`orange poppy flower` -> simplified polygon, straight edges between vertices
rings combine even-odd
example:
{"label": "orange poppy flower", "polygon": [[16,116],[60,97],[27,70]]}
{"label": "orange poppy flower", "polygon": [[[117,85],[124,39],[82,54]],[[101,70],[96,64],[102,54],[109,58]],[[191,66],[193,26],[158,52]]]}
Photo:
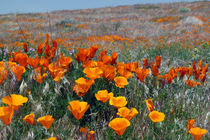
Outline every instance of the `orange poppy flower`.
{"label": "orange poppy flower", "polygon": [[153,112],[150,112],[149,116],[150,118],[154,123],[161,122],[164,120],[165,116],[165,114],[161,112],[155,111],[151,111]]}
{"label": "orange poppy flower", "polygon": [[67,67],[71,64],[72,60],[70,57],[64,57],[62,53],[61,58],[60,64],[62,68],[69,68]]}
{"label": "orange poppy flower", "polygon": [[106,56],[107,54],[107,50],[103,50],[105,51],[100,51],[100,53],[98,57],[99,61],[103,61],[103,56]]}
{"label": "orange poppy flower", "polygon": [[6,104],[7,104],[7,105],[12,107],[12,109],[17,110],[19,110],[17,109],[24,104],[22,103],[26,103],[28,100],[28,98],[26,97],[21,96],[23,95],[11,94],[10,96],[6,96],[2,98],[2,102]]}
{"label": "orange poppy flower", "polygon": [[20,81],[23,73],[27,70],[24,69],[26,68],[22,66],[15,66],[17,67],[12,67],[10,70],[13,72],[17,79],[17,81]]}
{"label": "orange poppy flower", "polygon": [[94,137],[95,131],[89,131],[88,140],[91,139],[89,140],[94,140]]}
{"label": "orange poppy flower", "polygon": [[87,59],[88,55],[88,51],[86,49],[82,48],[80,48],[78,53],[76,55],[76,61],[77,59],[78,63],[83,62],[84,63]]}
{"label": "orange poppy flower", "polygon": [[102,61],[103,63],[108,65],[109,64],[112,62],[112,58],[109,56],[105,55],[102,57]]}
{"label": "orange poppy flower", "polygon": [[88,130],[88,129],[87,125],[86,127],[83,128],[83,127],[80,128],[80,132],[84,134],[87,134]]}
{"label": "orange poppy flower", "polygon": [[190,119],[189,121],[188,119],[187,131],[189,132],[191,129],[192,127],[193,129],[195,120],[194,119]]}
{"label": "orange poppy flower", "polygon": [[136,72],[137,76],[138,79],[142,82],[144,82],[145,79],[148,75],[150,73],[148,69],[141,69],[140,67],[138,68],[137,68],[135,72]]}
{"label": "orange poppy flower", "polygon": [[193,80],[186,80],[185,82],[188,86],[192,88],[198,85],[201,85],[201,83],[197,82],[193,82]]}
{"label": "orange poppy flower", "polygon": [[150,98],[146,100],[145,100],[147,107],[150,112],[154,110],[154,106],[153,102],[151,98]]}
{"label": "orange poppy flower", "polygon": [[119,97],[111,97],[109,101],[109,104],[116,107],[116,108],[120,108],[125,106],[127,103],[126,98],[122,96],[117,96]]}
{"label": "orange poppy flower", "polygon": [[23,119],[24,121],[31,125],[34,125],[34,117],[35,117],[34,113],[30,113],[32,114],[26,115]]}
{"label": "orange poppy flower", "polygon": [[158,76],[159,72],[158,67],[156,65],[152,65],[151,69],[153,77],[154,76]]}
{"label": "orange poppy flower", "polygon": [[108,101],[112,96],[113,98],[113,94],[111,91],[109,94],[107,90],[101,90],[99,91],[95,94],[96,99],[104,103]]}
{"label": "orange poppy flower", "polygon": [[161,62],[161,56],[156,56],[156,64],[157,68],[160,68]]}
{"label": "orange poppy flower", "polygon": [[128,82],[126,78],[121,76],[116,77],[114,78],[115,84],[116,86],[120,88],[124,88],[126,84],[127,86],[128,84]]}
{"label": "orange poppy flower", "polygon": [[193,127],[195,128],[192,128],[189,132],[192,136],[193,134],[194,140],[201,140],[203,136],[204,135],[208,132],[207,131],[206,129],[202,129],[198,127]]}
{"label": "orange poppy flower", "polygon": [[44,46],[44,44],[39,44],[37,48],[37,54],[42,55]]}
{"label": "orange poppy flower", "polygon": [[14,53],[14,57],[15,61],[19,63],[20,66],[26,67],[27,63],[28,55],[23,53]]}
{"label": "orange poppy flower", "polygon": [[27,45],[28,47],[27,43],[24,43],[24,52],[28,53],[26,52],[28,52],[28,48]]}
{"label": "orange poppy flower", "polygon": [[91,59],[93,58],[95,54],[98,49],[98,46],[90,46],[90,48],[88,50],[88,58]]}
{"label": "orange poppy flower", "polygon": [[146,58],[142,60],[143,62],[143,68],[145,69],[149,67],[148,58]]}
{"label": "orange poppy flower", "polygon": [[46,115],[48,116],[43,116],[37,119],[37,123],[38,122],[44,127],[48,130],[53,122],[54,120],[54,118],[50,115]]}
{"label": "orange poppy flower", "polygon": [[121,76],[126,77],[124,78],[129,78],[133,76],[133,75],[130,71],[126,69],[126,65],[123,63],[117,63],[117,68],[118,72],[120,75]]}
{"label": "orange poppy flower", "polygon": [[131,108],[131,110],[130,110],[126,107],[121,107],[123,108],[119,108],[118,111],[117,115],[118,115],[129,120],[130,120],[139,113],[138,112],[136,109],[137,108]]}
{"label": "orange poppy flower", "polygon": [[123,135],[124,133],[128,126],[129,128],[130,124],[130,123],[127,119],[123,118],[117,118],[113,119],[113,120],[109,122],[108,126],[114,130],[119,136]]}
{"label": "orange poppy flower", "polygon": [[46,59],[42,56],[40,60],[40,65],[44,67],[48,67],[49,61],[50,60]]}
{"label": "orange poppy flower", "polygon": [[118,57],[118,54],[115,52],[114,51],[111,57],[112,60],[111,63],[113,65],[117,63],[116,61]]}
{"label": "orange poppy flower", "polygon": [[72,113],[77,120],[81,119],[85,113],[88,109],[89,108],[89,104],[86,102],[81,102],[77,100],[69,102],[70,106],[69,104],[68,108]]}
{"label": "orange poppy flower", "polygon": [[101,76],[104,78],[106,78],[108,80],[113,80],[117,73],[116,70],[116,68],[112,66],[108,65],[104,65],[100,66],[100,68],[103,72]]}
{"label": "orange poppy flower", "polygon": [[130,71],[131,72],[135,72],[139,65],[138,62],[139,61],[135,62],[131,63],[131,62],[126,64],[126,69]]}
{"label": "orange poppy flower", "polygon": [[100,78],[100,76],[103,72],[99,67],[91,68],[87,67],[82,71],[86,74],[86,78],[87,77],[94,80],[95,79]]}
{"label": "orange poppy flower", "polygon": [[82,96],[87,92],[88,92],[89,88],[91,87],[94,82],[95,81],[91,79],[91,80],[86,79],[82,77],[80,78],[75,81],[76,84],[73,88],[73,89],[77,94],[77,95],[81,97]]}
{"label": "orange poppy flower", "polygon": [[38,57],[38,56],[35,58],[29,58],[27,59],[27,63],[34,69],[38,67],[40,60]]}
{"label": "orange poppy flower", "polygon": [[0,118],[3,122],[4,124],[9,125],[11,123],[12,117],[14,113],[13,109],[11,108],[13,107],[8,106],[10,107],[7,106],[5,107],[0,107]]}
{"label": "orange poppy flower", "polygon": [[8,72],[7,68],[6,70],[4,66],[0,66],[0,84],[5,80],[6,80],[8,76]]}

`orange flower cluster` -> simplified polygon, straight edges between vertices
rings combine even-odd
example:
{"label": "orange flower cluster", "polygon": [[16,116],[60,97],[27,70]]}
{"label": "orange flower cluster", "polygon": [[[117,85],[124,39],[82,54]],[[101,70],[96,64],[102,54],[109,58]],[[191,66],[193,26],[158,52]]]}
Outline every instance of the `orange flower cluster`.
{"label": "orange flower cluster", "polygon": [[7,125],[9,125],[11,123],[12,117],[14,113],[14,109],[15,111],[19,109],[19,107],[23,105],[24,102],[25,104],[28,100],[28,98],[26,97],[21,96],[23,95],[11,94],[10,96],[6,96],[2,98],[2,103],[6,104],[9,106],[0,107],[0,119]]}
{"label": "orange flower cluster", "polygon": [[82,127],[79,129],[82,134],[81,138],[82,137],[81,139],[88,140],[94,140],[95,135],[95,131],[89,131],[88,133],[88,127],[87,126],[84,128]]}
{"label": "orange flower cluster", "polygon": [[199,127],[194,127],[194,124],[195,120],[193,119],[189,119],[191,120],[188,120],[187,130],[192,136],[193,134],[194,140],[201,140],[203,136],[204,135],[208,132],[207,131],[206,129],[202,129]]}
{"label": "orange flower cluster", "polygon": [[152,100],[153,99],[149,99],[145,100],[145,101],[147,105],[148,110],[150,111],[149,116],[150,118],[154,123],[161,122],[164,120],[165,116],[165,114],[161,112],[155,111],[154,110],[154,106]]}
{"label": "orange flower cluster", "polygon": [[[54,118],[50,115],[46,115],[48,116],[43,116],[37,119],[37,123],[38,121],[47,131],[49,129],[54,120]],[[34,119],[35,117],[34,113],[30,113],[32,114],[26,115],[23,119],[24,121],[31,125],[34,125],[35,121]]]}

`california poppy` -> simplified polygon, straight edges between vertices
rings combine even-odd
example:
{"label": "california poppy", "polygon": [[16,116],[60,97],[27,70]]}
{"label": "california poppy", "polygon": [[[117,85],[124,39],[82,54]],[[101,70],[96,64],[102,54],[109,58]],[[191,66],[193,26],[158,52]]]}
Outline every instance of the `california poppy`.
{"label": "california poppy", "polygon": [[86,74],[86,78],[87,77],[94,80],[95,79],[100,78],[100,76],[103,72],[99,67],[91,68],[87,67],[82,71]]}
{"label": "california poppy", "polygon": [[3,124],[9,125],[11,123],[12,117],[14,113],[14,112],[11,106],[7,106],[5,107],[0,107],[0,119],[5,123]]}
{"label": "california poppy", "polygon": [[138,114],[138,110],[137,112],[136,108],[131,108],[131,110],[126,107],[121,107],[123,108],[119,108],[118,111],[117,115],[118,115],[129,120],[133,119],[132,118]]}
{"label": "california poppy", "polygon": [[124,88],[126,84],[127,86],[128,84],[128,82],[126,78],[122,76],[119,76],[114,78],[115,84],[116,86],[120,88]]}
{"label": "california poppy", "polygon": [[76,84],[73,88],[73,89],[77,94],[77,95],[81,97],[81,96],[85,95],[86,91],[87,93],[90,87],[91,87],[94,82],[95,81],[91,79],[91,80],[86,79],[82,77],[80,78],[75,81],[76,83]]}
{"label": "california poppy", "polygon": [[11,109],[18,110],[19,107],[28,101],[28,98],[26,97],[21,96],[23,95],[11,94],[10,96],[6,96],[2,98],[2,102],[6,104],[11,107],[13,108]]}
{"label": "california poppy", "polygon": [[69,104],[68,108],[72,113],[77,120],[79,120],[83,117],[84,113],[88,110],[89,106],[90,105],[86,102],[81,102],[77,100],[69,102],[70,106]]}
{"label": "california poppy", "polygon": [[115,106],[116,108],[120,108],[125,106],[127,103],[126,98],[122,96],[117,96],[119,97],[111,97],[109,101],[109,104]]}
{"label": "california poppy", "polygon": [[148,69],[141,69],[140,67],[138,68],[137,68],[135,72],[136,72],[137,76],[138,79],[142,82],[144,82],[145,79],[148,75],[150,73]]}
{"label": "california poppy", "polygon": [[109,94],[107,90],[101,90],[99,91],[95,94],[96,99],[104,103],[108,101],[112,96],[113,98],[113,94],[111,91]]}
{"label": "california poppy", "polygon": [[34,69],[38,67],[40,60],[38,57],[38,56],[35,58],[29,58],[27,59],[27,63]]}
{"label": "california poppy", "polygon": [[126,119],[124,118],[117,118],[113,119],[112,121],[110,121],[108,126],[114,130],[119,136],[123,135],[127,127],[130,126],[130,122]]}
{"label": "california poppy", "polygon": [[34,113],[30,113],[32,114],[26,115],[23,119],[24,121],[31,125],[34,125],[34,117],[35,117]]}
{"label": "california poppy", "polygon": [[165,116],[165,114],[161,112],[155,111],[151,111],[153,112],[150,112],[149,116],[150,118],[154,123],[161,122],[164,120]]}
{"label": "california poppy", "polygon": [[37,123],[38,122],[44,127],[48,130],[53,122],[54,120],[54,118],[50,115],[46,115],[48,116],[43,116],[37,119]]}
{"label": "california poppy", "polygon": [[17,81],[20,81],[23,73],[27,70],[24,69],[26,68],[22,66],[14,66],[16,67],[12,67],[10,70],[13,72],[17,79]]}
{"label": "california poppy", "polygon": [[193,129],[195,120],[194,119],[190,119],[189,121],[188,119],[187,131],[189,132],[191,129],[192,127]]}
{"label": "california poppy", "polygon": [[145,100],[147,107],[150,112],[154,110],[154,107],[153,102],[151,98],[150,98],[146,100]]}
{"label": "california poppy", "polygon": [[157,68],[160,68],[161,62],[161,56],[156,56],[156,64]]}
{"label": "california poppy", "polygon": [[207,131],[206,129],[202,129],[198,127],[193,127],[195,128],[192,128],[189,132],[192,136],[193,134],[194,140],[201,140],[203,136],[204,135],[208,132]]}
{"label": "california poppy", "polygon": [[197,82],[193,82],[193,80],[186,80],[185,82],[188,86],[192,88],[198,85],[201,85],[201,83]]}

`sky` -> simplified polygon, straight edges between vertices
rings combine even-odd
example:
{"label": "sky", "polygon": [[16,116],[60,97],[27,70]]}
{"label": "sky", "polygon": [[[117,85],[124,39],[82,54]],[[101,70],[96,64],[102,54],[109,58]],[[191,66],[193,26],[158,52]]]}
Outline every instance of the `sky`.
{"label": "sky", "polygon": [[82,9],[97,8],[113,6],[126,5],[140,4],[153,3],[162,3],[179,2],[183,2],[196,1],[194,0],[0,0],[0,14],[15,13],[25,13],[44,12],[48,12],[56,10],[69,10]]}

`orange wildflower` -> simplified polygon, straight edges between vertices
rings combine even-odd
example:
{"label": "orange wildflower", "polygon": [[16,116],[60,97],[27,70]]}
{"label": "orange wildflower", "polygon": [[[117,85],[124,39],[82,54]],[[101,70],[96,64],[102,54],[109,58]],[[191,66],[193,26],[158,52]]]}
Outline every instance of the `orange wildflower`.
{"label": "orange wildflower", "polygon": [[161,62],[161,56],[156,56],[156,64],[157,68],[160,68]]}
{"label": "orange wildflower", "polygon": [[88,55],[87,55],[89,59],[92,59],[93,58],[95,54],[98,49],[98,46],[90,46],[90,48],[88,50]]}
{"label": "orange wildflower", "polygon": [[77,95],[81,97],[82,96],[87,92],[88,92],[89,88],[91,87],[94,82],[95,81],[91,79],[91,80],[86,79],[82,77],[80,78],[75,81],[76,83],[76,84],[73,88],[73,89],[77,94]]}
{"label": "orange wildflower", "polygon": [[151,69],[153,77],[154,76],[158,76],[159,72],[158,67],[156,65],[152,65]]}
{"label": "orange wildflower", "polygon": [[90,105],[86,102],[81,102],[77,100],[69,102],[70,106],[69,104],[68,108],[72,113],[77,120],[81,119],[86,111],[88,110],[89,106]]}
{"label": "orange wildflower", "polygon": [[106,78],[108,80],[113,80],[117,73],[116,70],[116,68],[112,66],[108,65],[104,65],[100,66],[100,68],[103,72],[101,76],[104,78]]}
{"label": "orange wildflower", "polygon": [[138,61],[136,62],[131,63],[131,62],[126,64],[126,69],[130,71],[131,72],[135,72],[137,70],[139,63],[138,65]]}
{"label": "orange wildflower", "polygon": [[125,106],[127,103],[126,98],[122,96],[117,96],[119,97],[111,97],[109,101],[109,104],[115,106],[116,108],[120,108]]}
{"label": "orange wildflower", "polygon": [[53,122],[54,120],[54,118],[50,115],[46,115],[48,116],[43,116],[37,119],[37,123],[38,122],[44,127],[48,130]]}
{"label": "orange wildflower", "polygon": [[29,58],[27,59],[27,63],[34,69],[38,67],[40,60],[38,57],[38,56],[35,58]]}
{"label": "orange wildflower", "polygon": [[130,120],[139,113],[138,112],[136,109],[137,108],[131,108],[131,110],[130,110],[126,107],[121,107],[123,108],[119,108],[118,111],[117,115],[118,115],[129,120]]}
{"label": "orange wildflower", "polygon": [[191,80],[186,80],[185,82],[188,86],[192,88],[198,85],[200,85],[202,84],[198,82],[194,82]]}
{"label": "orange wildflower", "polygon": [[44,44],[39,44],[37,48],[37,54],[42,55],[44,46]]}
{"label": "orange wildflower", "polygon": [[108,101],[112,96],[113,98],[113,94],[111,91],[109,94],[107,90],[101,90],[99,91],[95,94],[96,99],[104,103]]}
{"label": "orange wildflower", "polygon": [[27,70],[24,69],[26,68],[22,66],[15,66],[17,67],[12,67],[10,70],[13,72],[17,79],[17,81],[20,81],[23,73]]}
{"label": "orange wildflower", "polygon": [[119,136],[123,135],[128,126],[130,126],[130,123],[127,119],[123,118],[117,118],[113,119],[112,121],[110,121],[108,126],[114,130]]}
{"label": "orange wildflower", "polygon": [[115,52],[114,51],[111,57],[112,60],[111,63],[113,65],[117,63],[116,61],[118,57],[118,54]]}
{"label": "orange wildflower", "polygon": [[80,130],[81,133],[86,134],[87,134],[88,130],[88,129],[87,125],[85,128],[81,127]]}
{"label": "orange wildflower", "polygon": [[94,137],[95,131],[89,131],[88,140],[90,137],[90,140],[94,140]]}
{"label": "orange wildflower", "polygon": [[143,68],[145,69],[149,67],[148,58],[146,58],[142,60],[143,62]]}
{"label": "orange wildflower", "polygon": [[3,124],[9,125],[11,123],[12,117],[14,113],[13,109],[11,108],[13,107],[8,106],[10,107],[6,106],[8,107],[0,107],[0,119],[5,123]]}
{"label": "orange wildflower", "polygon": [[46,140],[57,140],[57,138],[55,137],[51,137]]}
{"label": "orange wildflower", "polygon": [[99,67],[91,68],[87,67],[82,71],[86,74],[86,78],[87,77],[94,80],[95,79],[100,78],[100,76],[103,72]]}
{"label": "orange wildflower", "polygon": [[195,120],[194,119],[190,119],[189,121],[188,119],[187,131],[189,132],[191,129],[192,127],[193,129]]}
{"label": "orange wildflower", "polygon": [[73,60],[69,57],[64,57],[62,53],[61,57],[60,64],[62,68],[68,68],[69,65],[70,67],[70,65],[72,61]]}
{"label": "orange wildflower", "polygon": [[202,129],[198,127],[193,127],[195,128],[192,128],[189,132],[192,136],[193,134],[194,140],[201,140],[203,136],[204,135],[208,132],[207,131],[206,129]]}
{"label": "orange wildflower", "polygon": [[164,120],[165,116],[165,114],[161,112],[155,111],[151,111],[153,112],[150,112],[149,116],[150,118],[154,123],[161,122]]}
{"label": "orange wildflower", "polygon": [[34,113],[30,113],[32,114],[26,115],[23,119],[24,121],[31,125],[34,125],[34,117],[35,117]]}
{"label": "orange wildflower", "polygon": [[27,45],[28,47],[27,43],[24,43],[24,52],[28,53],[26,52],[28,52],[28,48]]}
{"label": "orange wildflower", "polygon": [[11,94],[10,96],[6,96],[2,98],[2,102],[6,104],[7,104],[7,105],[12,107],[12,109],[17,110],[19,110],[17,109],[24,104],[22,103],[26,103],[28,100],[28,98],[26,97],[21,96],[23,95]]}
{"label": "orange wildflower", "polygon": [[109,56],[105,55],[102,57],[102,61],[103,63],[108,65],[109,64],[112,62],[112,58]]}
{"label": "orange wildflower", "polygon": [[154,106],[153,102],[151,98],[150,98],[146,100],[145,100],[147,107],[150,112],[154,110]]}
{"label": "orange wildflower", "polygon": [[120,88],[124,88],[126,84],[127,86],[128,84],[128,82],[126,78],[121,76],[116,77],[114,78],[115,84],[116,86]]}
{"label": "orange wildflower", "polygon": [[19,63],[20,66],[26,67],[27,63],[28,55],[23,53],[14,53],[14,57],[15,61]]}
{"label": "orange wildflower", "polygon": [[8,72],[7,68],[6,70],[4,66],[0,66],[0,84],[5,80],[6,80],[8,76]]}
{"label": "orange wildflower", "polygon": [[144,82],[145,79],[148,75],[150,73],[148,69],[141,69],[140,67],[138,68],[137,68],[135,72],[136,72],[137,76],[138,79],[142,82]]}
{"label": "orange wildflower", "polygon": [[82,48],[80,48],[78,53],[76,55],[76,61],[77,59],[78,63],[83,62],[84,63],[87,59],[88,55],[88,51],[86,49]]}

